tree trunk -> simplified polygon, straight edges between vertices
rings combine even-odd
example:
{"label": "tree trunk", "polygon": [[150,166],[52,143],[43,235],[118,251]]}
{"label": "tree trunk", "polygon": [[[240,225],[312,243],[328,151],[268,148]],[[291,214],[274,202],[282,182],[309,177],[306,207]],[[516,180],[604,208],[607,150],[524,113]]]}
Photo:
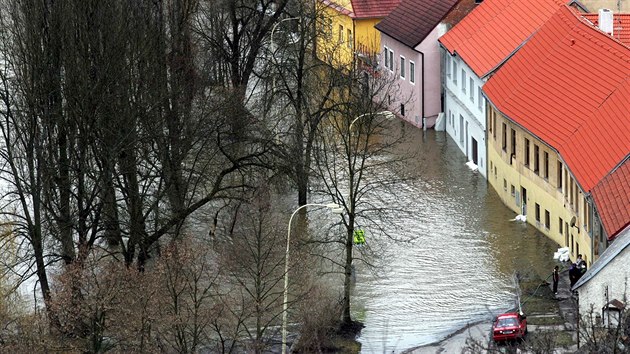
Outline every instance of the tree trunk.
{"label": "tree trunk", "polygon": [[352,322],[350,311],[350,290],[352,278],[353,246],[353,228],[354,222],[352,214],[350,217],[349,228],[348,226],[347,230],[345,249],[346,251],[344,267],[344,293],[342,307],[342,327],[349,326]]}

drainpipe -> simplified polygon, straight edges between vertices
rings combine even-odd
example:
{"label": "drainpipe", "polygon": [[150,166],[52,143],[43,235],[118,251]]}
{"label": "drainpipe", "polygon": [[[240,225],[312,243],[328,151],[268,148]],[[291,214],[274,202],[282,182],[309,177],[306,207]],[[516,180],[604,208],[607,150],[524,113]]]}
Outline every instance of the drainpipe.
{"label": "drainpipe", "polygon": [[356,39],[357,35],[356,30],[356,25],[354,19],[352,19],[352,34],[353,32],[352,39],[352,46],[351,50],[353,58],[355,69],[358,69],[358,58],[359,52],[357,51],[356,44]]}
{"label": "drainpipe", "polygon": [[[584,207],[590,206],[588,213],[588,222],[586,226],[589,230],[585,232],[590,238],[590,246],[591,252],[590,256],[591,264],[595,261],[594,256],[595,252],[594,247],[595,247],[594,234],[593,226],[594,224],[595,204],[591,194],[586,192],[585,199],[588,205]],[[590,269],[590,264],[589,267]]]}
{"label": "drainpipe", "polygon": [[421,73],[421,93],[422,97],[421,108],[422,126],[423,130],[426,130],[425,117],[425,92],[424,88],[425,84],[425,65],[424,54],[423,52],[419,52],[421,56],[421,62],[422,68]]}

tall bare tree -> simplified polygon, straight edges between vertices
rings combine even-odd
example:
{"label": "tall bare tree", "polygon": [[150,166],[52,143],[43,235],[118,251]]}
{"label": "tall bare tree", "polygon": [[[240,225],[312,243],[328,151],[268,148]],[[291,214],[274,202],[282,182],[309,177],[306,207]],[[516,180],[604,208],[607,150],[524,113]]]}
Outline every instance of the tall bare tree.
{"label": "tall bare tree", "polygon": [[[1,81],[2,178],[9,184],[2,211],[15,222],[15,233],[23,239],[27,274],[34,268],[46,305],[52,300],[48,271],[59,261],[66,265],[81,264],[93,249],[106,247],[115,258],[142,269],[163,238],[178,239],[189,215],[216,198],[231,198],[249,186],[244,169],[262,163],[267,149],[259,144],[235,147],[231,138],[229,117],[233,110],[197,66],[196,41],[191,29],[192,20],[198,13],[197,2],[184,0],[131,2],[119,0],[107,1],[36,1],[12,0],[2,3],[1,27],[3,63]],[[81,284],[76,284],[76,301],[81,301]],[[52,313],[51,321],[60,325]]]}
{"label": "tall bare tree", "polygon": [[[320,126],[322,137],[319,141],[315,159],[319,177],[322,183],[319,193],[341,205],[345,210],[343,221],[345,234],[341,236],[333,236],[315,241],[324,244],[338,244],[342,251],[338,258],[328,256],[331,261],[342,269],[343,277],[342,329],[357,329],[350,315],[350,294],[354,260],[360,260],[369,263],[370,247],[360,247],[360,251],[365,257],[357,256],[354,235],[358,224],[370,227],[372,238],[381,235],[397,240],[395,233],[396,224],[391,221],[392,212],[406,212],[394,202],[395,187],[409,176],[395,171],[401,171],[405,161],[412,155],[396,149],[403,141],[402,130],[397,128],[390,119],[394,114],[386,110],[388,95],[397,95],[397,88],[388,76],[374,75],[367,75],[363,69],[358,67],[348,72],[344,72],[345,84],[336,94],[338,100],[345,103],[338,107],[333,118]],[[359,236],[358,243],[362,242]]]}

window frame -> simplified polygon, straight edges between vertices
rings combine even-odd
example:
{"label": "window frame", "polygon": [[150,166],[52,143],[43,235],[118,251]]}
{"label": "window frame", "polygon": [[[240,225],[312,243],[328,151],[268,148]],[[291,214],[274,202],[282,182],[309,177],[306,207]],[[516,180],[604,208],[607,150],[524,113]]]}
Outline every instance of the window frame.
{"label": "window frame", "polygon": [[474,104],[474,80],[472,76],[470,76],[469,79],[469,97],[472,103],[473,102]]}
{"label": "window frame", "polygon": [[482,87],[480,86],[478,86],[478,109],[481,111],[483,111],[483,100],[484,100],[482,92]]}
{"label": "window frame", "polygon": [[453,68],[453,81],[454,85],[456,85],[458,84],[457,79],[457,71],[458,67],[457,62],[455,58],[454,57],[452,62]]}
{"label": "window frame", "polygon": [[387,69],[389,69],[389,49],[387,46],[383,45],[384,61],[384,67]]}
{"label": "window frame", "polygon": [[410,60],[409,61],[409,82],[414,85],[415,85],[415,62]]}
{"label": "window frame", "polygon": [[451,56],[447,51],[446,53],[447,62],[446,65],[446,76],[447,78],[451,78],[451,65],[452,60]]}
{"label": "window frame", "polygon": [[344,26],[341,24],[339,24],[338,27],[339,32],[338,35],[338,43],[343,43],[344,39]]}
{"label": "window frame", "polygon": [[540,147],[536,144],[534,144],[534,170],[533,170],[536,175],[539,175],[540,171],[539,172],[540,166],[540,156],[539,158],[540,152]]}
{"label": "window frame", "polygon": [[466,91],[466,75],[464,67],[463,69],[462,67],[461,72],[462,87],[462,91],[465,95]]}
{"label": "window frame", "polygon": [[349,27],[347,30],[347,42],[346,44],[347,48],[352,49],[353,47],[353,34],[351,29]]}
{"label": "window frame", "polygon": [[405,77],[406,71],[406,67],[405,63],[406,59],[404,56],[400,55],[399,57],[400,57],[399,61],[400,69],[399,74],[401,79],[404,80],[407,78]]}
{"label": "window frame", "polygon": [[389,49],[389,62],[390,66],[389,68],[390,72],[394,73],[394,66],[393,62],[394,52],[390,47]]}

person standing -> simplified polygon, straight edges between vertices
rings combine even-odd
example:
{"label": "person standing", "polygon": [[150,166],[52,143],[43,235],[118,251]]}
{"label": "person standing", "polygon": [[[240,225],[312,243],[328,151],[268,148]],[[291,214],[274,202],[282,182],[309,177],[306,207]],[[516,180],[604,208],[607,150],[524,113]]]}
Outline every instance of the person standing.
{"label": "person standing", "polygon": [[552,275],[553,283],[553,292],[556,296],[557,292],[558,285],[559,279],[559,267],[556,265],[554,268]]}

